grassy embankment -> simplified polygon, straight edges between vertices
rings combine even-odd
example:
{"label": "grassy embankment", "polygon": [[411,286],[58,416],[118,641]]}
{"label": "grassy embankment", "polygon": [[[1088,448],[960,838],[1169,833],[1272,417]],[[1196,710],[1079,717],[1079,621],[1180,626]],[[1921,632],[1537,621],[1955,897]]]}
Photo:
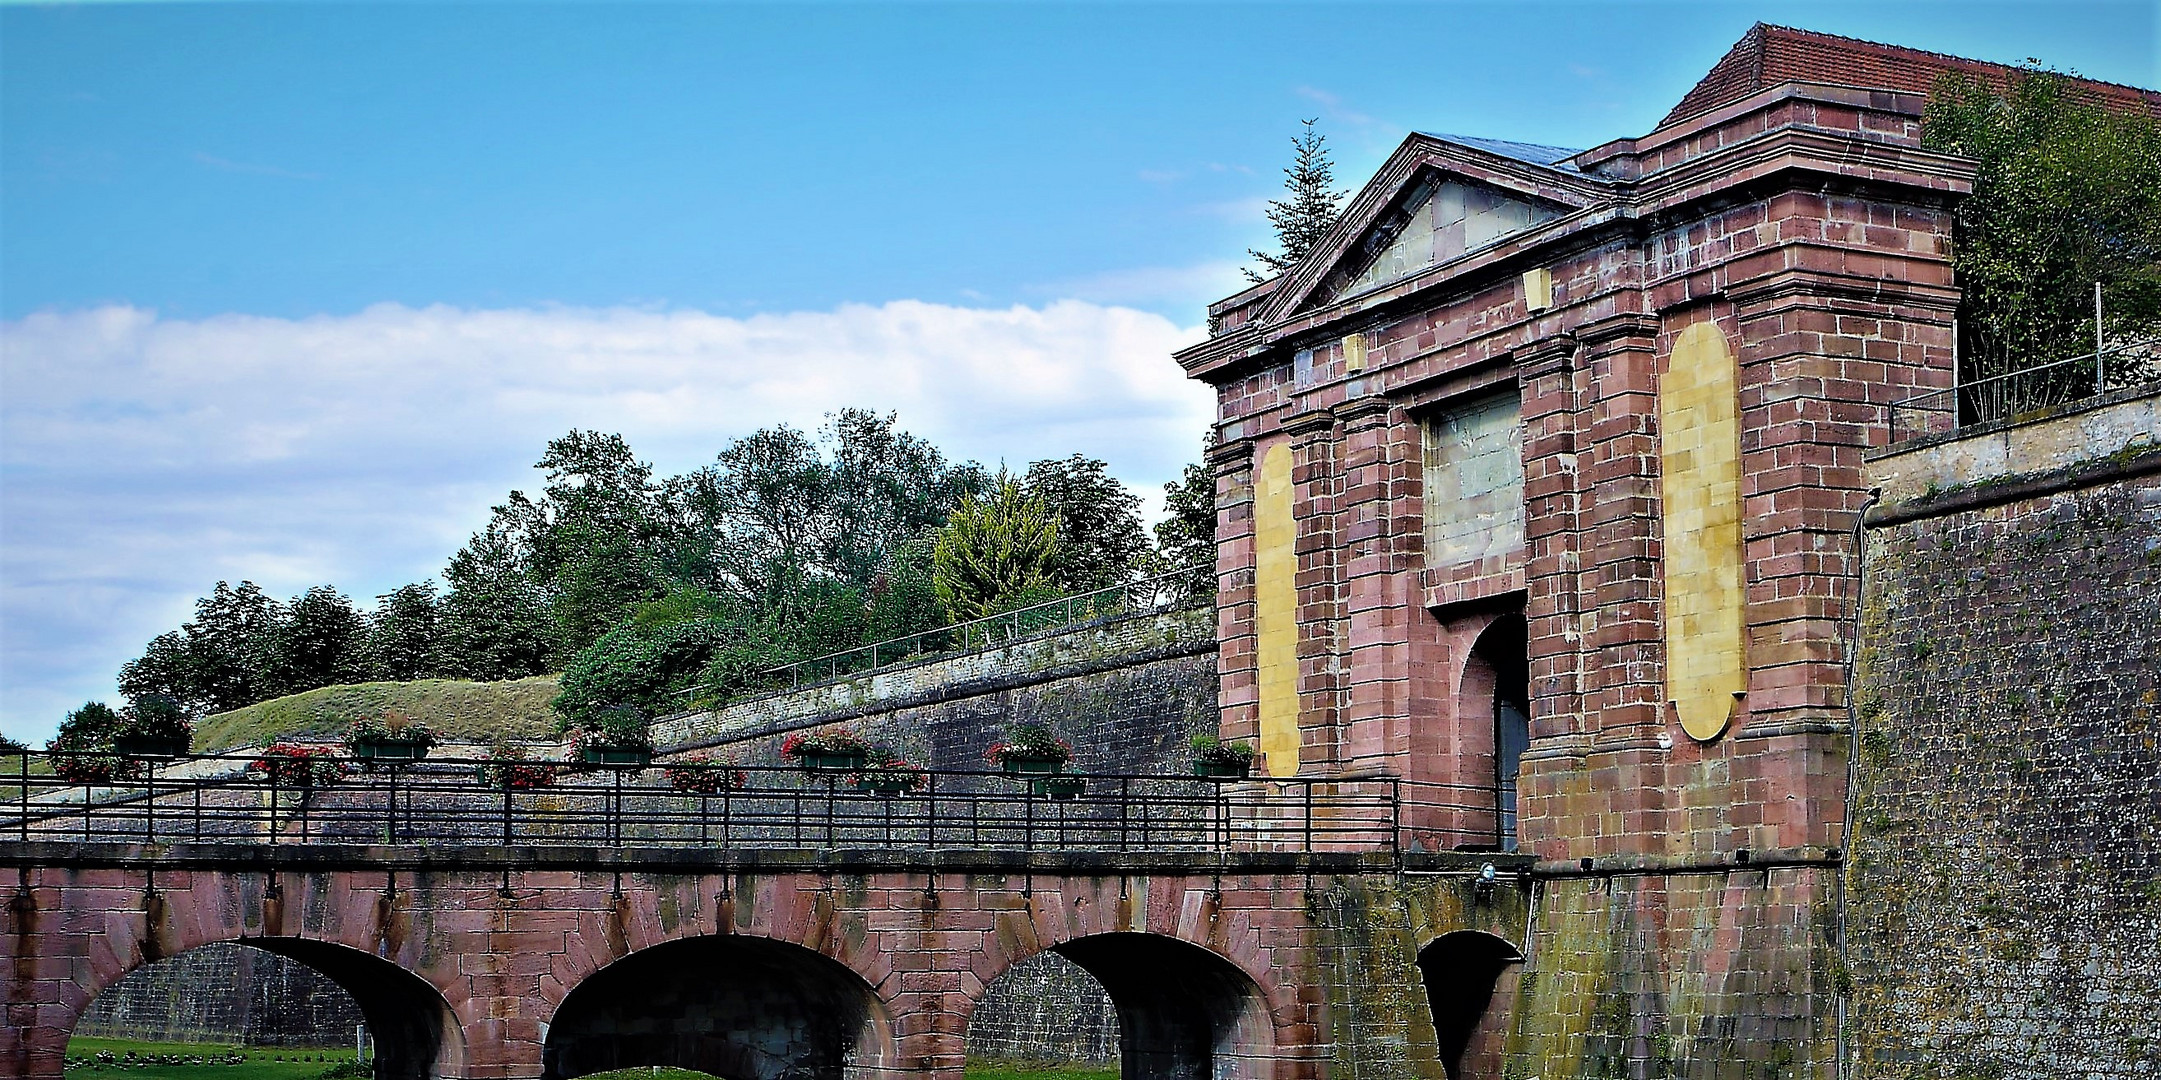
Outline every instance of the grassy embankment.
{"label": "grassy embankment", "polygon": [[553,736],[556,720],[549,703],[558,694],[557,676],[546,675],[505,682],[476,682],[457,680],[423,680],[407,682],[379,682],[328,687],[267,701],[205,718],[198,726],[194,747],[201,752],[264,745],[279,738],[337,736],[355,719],[395,710],[426,722],[446,739],[487,742],[499,737],[530,738]]}

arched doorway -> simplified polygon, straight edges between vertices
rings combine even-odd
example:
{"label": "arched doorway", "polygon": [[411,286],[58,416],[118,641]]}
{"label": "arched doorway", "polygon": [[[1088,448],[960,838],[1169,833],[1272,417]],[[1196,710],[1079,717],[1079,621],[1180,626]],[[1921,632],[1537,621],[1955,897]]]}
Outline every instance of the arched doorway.
{"label": "arched doorway", "polygon": [[103,989],[75,1023],[78,1034],[102,1034],[133,1028],[136,1039],[242,1044],[256,1038],[282,1046],[350,1047],[353,1043],[352,1018],[364,1024],[377,1080],[420,1080],[459,1075],[463,1054],[462,1035],[453,1013],[437,988],[389,961],[350,947],[322,941],[285,938],[255,938],[215,944],[144,964]]}
{"label": "arched doorway", "polygon": [[1459,714],[1469,724],[1489,724],[1489,730],[1466,738],[1465,745],[1491,748],[1481,781],[1492,784],[1494,813],[1491,847],[1508,852],[1518,847],[1517,808],[1517,784],[1523,755],[1528,750],[1530,701],[1527,625],[1520,612],[1499,616],[1483,630],[1473,644],[1459,692]]}
{"label": "arched doorway", "polygon": [[1446,934],[1423,947],[1417,956],[1438,1040],[1438,1054],[1450,1080],[1489,1074],[1499,1050],[1498,1012],[1491,1007],[1504,972],[1524,959],[1518,949],[1506,940],[1487,933],[1466,930]]}
{"label": "arched doorway", "polygon": [[1056,952],[1084,970],[1102,985],[1117,1015],[1120,1080],[1257,1080],[1271,1072],[1274,1031],[1260,987],[1238,967],[1210,950],[1170,937],[1132,931],[1082,937],[1054,946]]}
{"label": "arched doorway", "polygon": [[882,1060],[891,1029],[884,1009],[869,984],[841,963],[799,945],[764,938],[731,935],[674,941],[633,953],[588,976],[560,1003],[548,1028],[543,1053],[543,1077],[560,1080],[625,1068],[655,1066],[684,1068],[736,1080],[841,1080],[848,1067]]}

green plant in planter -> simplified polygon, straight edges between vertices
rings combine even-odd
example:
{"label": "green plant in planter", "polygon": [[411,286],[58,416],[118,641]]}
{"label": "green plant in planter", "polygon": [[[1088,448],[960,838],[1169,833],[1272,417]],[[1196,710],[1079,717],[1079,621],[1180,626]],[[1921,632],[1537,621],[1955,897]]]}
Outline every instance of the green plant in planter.
{"label": "green plant in planter", "polygon": [[354,720],[344,734],[344,744],[357,758],[378,760],[418,760],[426,756],[427,750],[437,742],[437,736],[427,724],[391,709],[376,717],[365,717]]}
{"label": "green plant in planter", "polygon": [[675,760],[665,770],[665,775],[672,789],[681,792],[704,794],[743,790],[748,786],[748,774],[738,766],[733,758],[700,751]]}
{"label": "green plant in planter", "polygon": [[164,694],[148,694],[138,699],[125,710],[113,737],[114,749],[121,754],[140,757],[175,757],[188,753],[193,733],[192,720],[179,702]]}
{"label": "green plant in planter", "polygon": [[890,798],[921,789],[927,784],[927,774],[923,769],[896,756],[888,755],[883,761],[863,766],[850,774],[848,780],[860,793]]}
{"label": "green plant in planter", "polygon": [[1192,768],[1194,775],[1208,777],[1244,777],[1250,774],[1256,751],[1249,743],[1242,741],[1225,741],[1216,735],[1204,733],[1192,737],[1189,744],[1192,754]]}
{"label": "green plant in planter", "polygon": [[801,731],[789,734],[782,742],[781,755],[810,771],[850,771],[861,769],[869,759],[873,746],[849,728],[838,727],[820,731]]}
{"label": "green plant in planter", "polygon": [[506,742],[498,742],[490,751],[486,762],[476,766],[476,779],[485,786],[520,790],[549,787],[555,783],[560,767],[557,762],[529,760],[524,747]]}
{"label": "green plant in planter", "polygon": [[1031,791],[1036,795],[1048,798],[1053,801],[1072,801],[1085,791],[1085,778],[1078,776],[1054,775],[1034,777],[1030,782]]}
{"label": "green plant in planter", "polygon": [[288,790],[305,790],[329,785],[345,778],[351,767],[339,759],[336,750],[324,745],[278,743],[264,750],[261,756],[249,765],[249,770],[265,780]]}
{"label": "green plant in planter", "polygon": [[619,705],[599,712],[594,726],[573,731],[572,742],[579,758],[587,764],[642,767],[651,761],[652,751],[648,722],[642,712],[633,706]]}
{"label": "green plant in planter", "polygon": [[1052,774],[1059,772],[1072,756],[1072,744],[1060,738],[1047,726],[1035,722],[1007,725],[1004,739],[992,745],[986,753],[987,759],[1009,775]]}

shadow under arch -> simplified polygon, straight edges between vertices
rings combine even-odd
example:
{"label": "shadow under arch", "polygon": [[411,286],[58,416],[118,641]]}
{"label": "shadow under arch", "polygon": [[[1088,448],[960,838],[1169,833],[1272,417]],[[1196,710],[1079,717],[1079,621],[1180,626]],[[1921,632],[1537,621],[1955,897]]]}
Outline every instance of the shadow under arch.
{"label": "shadow under arch", "polygon": [[1495,1026],[1487,1021],[1497,986],[1507,969],[1525,959],[1515,945],[1505,939],[1481,931],[1463,930],[1445,934],[1422,947],[1417,956],[1438,1040],[1438,1054],[1450,1080],[1458,1080],[1466,1075],[1467,1059]]}
{"label": "shadow under arch", "polygon": [[1273,1071],[1274,1028],[1261,987],[1237,965],[1210,950],[1171,936],[1140,932],[1115,932],[1070,939],[1051,948],[1094,976],[1111,999],[1118,1018],[1121,1080],[1258,1080]]}
{"label": "shadow under arch", "polygon": [[[376,1080],[433,1080],[462,1074],[464,1047],[462,1031],[448,1002],[434,985],[390,961],[350,946],[314,939],[253,937],[202,943],[244,946],[291,959],[323,975],[351,996],[360,1011],[374,1043]],[[130,974],[191,950],[150,958],[130,970]],[[98,989],[101,995],[119,984],[125,975]]]}
{"label": "shadow under arch", "polygon": [[841,1080],[854,1066],[883,1064],[891,1037],[891,1022],[874,989],[851,968],[816,951],[786,941],[745,935],[723,935],[681,939],[651,946],[616,960],[581,980],[556,1008],[543,1047],[543,1080],[560,1080],[622,1068],[657,1066],[684,1068],[734,1080]]}

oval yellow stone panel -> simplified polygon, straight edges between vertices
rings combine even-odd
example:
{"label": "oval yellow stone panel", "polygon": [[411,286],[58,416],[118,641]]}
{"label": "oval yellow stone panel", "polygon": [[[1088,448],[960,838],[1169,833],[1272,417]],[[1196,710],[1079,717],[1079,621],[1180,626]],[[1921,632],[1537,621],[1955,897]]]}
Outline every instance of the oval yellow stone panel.
{"label": "oval yellow stone panel", "polygon": [[1265,769],[1270,776],[1295,776],[1299,766],[1297,621],[1296,616],[1296,526],[1293,508],[1292,453],[1288,445],[1279,441],[1263,453],[1255,483],[1254,503],[1257,684],[1260,736],[1258,749],[1265,754]]}
{"label": "oval yellow stone panel", "polygon": [[1744,563],[1741,518],[1738,374],[1735,358],[1723,332],[1714,323],[1700,323],[1683,330],[1675,340],[1659,387],[1664,593],[1664,645],[1667,694],[1687,735],[1702,742],[1724,733],[1747,682]]}

